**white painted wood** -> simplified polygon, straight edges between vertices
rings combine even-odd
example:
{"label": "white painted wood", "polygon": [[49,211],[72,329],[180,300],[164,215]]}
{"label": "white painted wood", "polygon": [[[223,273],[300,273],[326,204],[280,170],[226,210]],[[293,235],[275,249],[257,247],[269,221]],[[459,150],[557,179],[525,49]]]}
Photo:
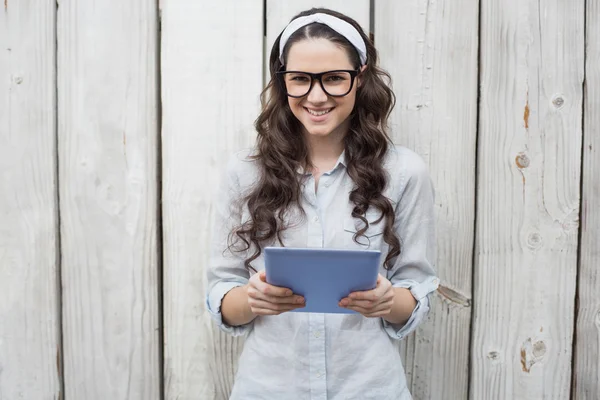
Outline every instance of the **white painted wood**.
{"label": "white painted wood", "polygon": [[402,2],[387,0],[375,2],[374,40],[380,56],[380,63],[391,75],[397,102],[390,121],[391,134],[395,142],[408,147],[419,153],[429,164],[436,191],[437,219],[437,255],[436,270],[441,280],[440,290],[433,296],[429,318],[415,333],[401,343],[401,352],[409,386],[415,399],[462,399],[467,397],[469,341],[471,310],[471,284],[474,218],[475,155],[477,103],[477,63],[478,3],[472,0],[455,0]]}
{"label": "white painted wood", "polygon": [[484,0],[481,4],[481,92],[480,105],[476,250],[474,280],[474,319],[470,395],[471,399],[569,399],[570,390],[576,278],[582,131],[582,88],[584,65],[584,1],[550,2],[511,0],[501,2]]}
{"label": "white painted wood", "polygon": [[261,0],[237,1],[195,1],[172,0],[162,2],[162,45],[161,49],[163,124],[162,132],[164,271],[165,399],[226,399],[229,395],[243,341],[217,331],[205,308],[205,271],[210,240],[209,223],[214,193],[227,159],[234,151],[252,144],[255,136],[253,122],[258,115],[260,105],[259,96],[262,88],[263,26],[263,4]]}
{"label": "white painted wood", "polygon": [[320,1],[312,0],[296,0],[292,1],[270,0],[266,0],[266,33],[265,64],[264,75],[265,83],[269,83],[269,66],[268,62],[274,42],[282,31],[294,16],[303,11],[308,10],[314,7],[322,8],[326,8],[343,13],[356,20],[368,35],[370,31],[370,17],[369,0],[324,0]]}
{"label": "white painted wood", "polygon": [[158,399],[160,387],[159,345],[157,207],[158,90],[157,85],[157,5],[151,0],[85,2],[59,1],[57,20],[58,62],[58,143],[62,250],[63,328],[65,363],[65,399]]}
{"label": "white painted wood", "polygon": [[60,324],[58,282],[58,232],[56,188],[55,119],[55,64],[54,23],[55,1],[6,1],[0,4],[0,298],[0,399],[53,399],[61,397],[60,344]]}
{"label": "white painted wood", "polygon": [[598,67],[600,63],[600,0],[587,0],[586,5],[586,68],[584,108],[584,127],[582,177],[582,196],[580,258],[578,285],[578,298],[575,351],[573,369],[573,399],[600,399],[600,273],[598,269],[600,262],[600,253],[598,249],[600,234],[600,71]]}

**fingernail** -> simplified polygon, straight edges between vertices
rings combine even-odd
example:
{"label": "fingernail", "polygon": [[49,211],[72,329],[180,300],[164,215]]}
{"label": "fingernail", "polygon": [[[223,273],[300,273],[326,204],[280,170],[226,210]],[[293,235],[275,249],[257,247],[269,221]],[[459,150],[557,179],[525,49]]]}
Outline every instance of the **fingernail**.
{"label": "fingernail", "polygon": [[289,290],[285,292],[286,297],[287,296],[291,296],[293,294],[292,291]]}
{"label": "fingernail", "polygon": [[302,298],[297,298],[295,302],[299,304],[303,303],[304,301],[304,299]]}

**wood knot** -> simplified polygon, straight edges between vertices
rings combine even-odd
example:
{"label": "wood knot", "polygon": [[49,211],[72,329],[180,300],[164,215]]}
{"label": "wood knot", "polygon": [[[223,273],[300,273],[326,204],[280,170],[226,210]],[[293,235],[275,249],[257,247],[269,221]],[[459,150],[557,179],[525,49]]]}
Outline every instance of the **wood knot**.
{"label": "wood knot", "polygon": [[547,350],[546,345],[543,341],[537,341],[533,343],[531,338],[528,338],[524,343],[521,349],[521,363],[523,371],[529,373],[532,366],[541,360],[545,354]]}
{"label": "wood knot", "polygon": [[573,234],[577,233],[579,226],[579,210],[578,208],[571,211],[565,218],[562,222],[561,226],[564,232],[569,233],[573,233]]}
{"label": "wood knot", "polygon": [[522,169],[525,168],[527,168],[530,164],[530,160],[526,153],[521,152],[516,156],[515,161],[518,167]]}
{"label": "wood knot", "polygon": [[555,108],[559,109],[563,107],[565,102],[564,97],[561,95],[555,95],[552,100],[552,104],[553,104]]}
{"label": "wood knot", "polygon": [[454,290],[446,286],[438,285],[437,293],[441,295],[444,299],[449,301],[450,303],[464,307],[471,307],[471,300],[465,296]]}
{"label": "wood knot", "polygon": [[527,240],[527,245],[530,249],[535,250],[539,249],[543,244],[542,238],[539,232],[533,232],[528,235]]}

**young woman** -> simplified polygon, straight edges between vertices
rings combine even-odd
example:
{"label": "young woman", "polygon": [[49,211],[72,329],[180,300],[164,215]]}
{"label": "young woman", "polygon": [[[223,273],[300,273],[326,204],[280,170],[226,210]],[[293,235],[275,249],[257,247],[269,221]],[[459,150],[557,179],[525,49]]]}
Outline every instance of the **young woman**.
{"label": "young woman", "polygon": [[[434,271],[434,191],[426,164],[417,154],[403,147],[393,146],[386,132],[387,119],[394,103],[394,96],[387,83],[389,76],[378,67],[376,49],[355,20],[328,9],[312,9],[296,16],[275,41],[270,58],[271,81],[265,91],[268,98],[255,124],[258,134],[256,148],[236,154],[229,163],[215,207],[212,252],[208,268],[207,308],[222,329],[234,335],[248,334],[241,357],[231,399],[411,399],[400,358],[393,342],[411,333],[428,313],[431,293],[439,286]],[[266,283],[262,250],[266,246],[311,247],[381,250],[382,257],[377,287],[369,291],[352,293],[340,301],[340,306],[359,312],[355,314],[288,313],[303,306],[304,299],[287,289]]]}

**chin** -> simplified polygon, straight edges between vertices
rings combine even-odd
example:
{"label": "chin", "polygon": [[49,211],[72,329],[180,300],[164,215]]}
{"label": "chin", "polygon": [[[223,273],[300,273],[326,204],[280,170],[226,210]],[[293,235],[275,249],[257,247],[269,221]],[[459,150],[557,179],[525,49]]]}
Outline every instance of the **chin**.
{"label": "chin", "polygon": [[332,133],[333,129],[322,127],[318,127],[306,128],[305,126],[306,132],[307,132],[309,136],[317,136],[322,137],[327,136]]}

